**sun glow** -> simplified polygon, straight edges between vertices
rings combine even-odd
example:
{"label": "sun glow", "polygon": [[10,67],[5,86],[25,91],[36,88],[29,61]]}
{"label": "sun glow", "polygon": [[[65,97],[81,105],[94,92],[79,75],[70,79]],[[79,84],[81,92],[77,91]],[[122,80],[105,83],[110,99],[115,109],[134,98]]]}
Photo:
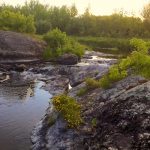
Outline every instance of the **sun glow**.
{"label": "sun glow", "polygon": [[[123,11],[128,15],[133,15],[140,16],[142,9],[144,5],[150,2],[149,0],[60,0],[39,0],[41,3],[50,5],[51,6],[60,6],[65,5],[70,6],[73,4],[75,4],[79,11],[79,14],[82,14],[87,7],[91,9],[89,10],[95,15],[109,15],[116,11],[124,10]],[[5,2],[6,4],[15,5],[23,5],[26,0],[1,0],[0,1],[1,4]],[[30,1],[31,0],[27,0],[28,1]]]}

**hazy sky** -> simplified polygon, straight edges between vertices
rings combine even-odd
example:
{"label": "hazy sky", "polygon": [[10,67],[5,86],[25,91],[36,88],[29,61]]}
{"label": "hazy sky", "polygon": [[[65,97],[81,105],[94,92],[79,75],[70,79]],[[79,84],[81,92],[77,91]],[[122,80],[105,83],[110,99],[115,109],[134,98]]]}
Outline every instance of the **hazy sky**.
{"label": "hazy sky", "polygon": [[[137,15],[139,16],[142,9],[144,5],[150,2],[150,0],[39,0],[41,3],[48,4],[52,6],[59,6],[66,5],[71,6],[74,2],[77,7],[79,11],[80,14],[83,13],[86,7],[90,6],[90,9],[93,14],[98,15],[107,15],[111,14],[116,10],[124,9],[122,10],[126,11],[131,14],[132,12]],[[0,0],[0,3],[5,2],[7,4],[15,5],[19,4],[23,4],[26,0],[4,0]],[[26,1],[30,1],[28,0]]]}

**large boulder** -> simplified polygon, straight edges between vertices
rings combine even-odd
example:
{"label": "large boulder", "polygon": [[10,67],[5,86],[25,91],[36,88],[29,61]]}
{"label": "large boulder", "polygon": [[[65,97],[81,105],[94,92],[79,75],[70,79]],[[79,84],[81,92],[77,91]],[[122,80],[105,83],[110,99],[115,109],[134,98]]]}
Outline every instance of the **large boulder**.
{"label": "large boulder", "polygon": [[58,63],[64,65],[73,65],[78,63],[78,57],[74,54],[65,54],[61,56],[58,58]]}
{"label": "large boulder", "polygon": [[36,40],[28,36],[24,35],[23,34],[9,31],[0,31],[0,61],[12,60],[29,59],[36,59],[41,57],[44,49],[46,45],[46,43],[42,41]]}

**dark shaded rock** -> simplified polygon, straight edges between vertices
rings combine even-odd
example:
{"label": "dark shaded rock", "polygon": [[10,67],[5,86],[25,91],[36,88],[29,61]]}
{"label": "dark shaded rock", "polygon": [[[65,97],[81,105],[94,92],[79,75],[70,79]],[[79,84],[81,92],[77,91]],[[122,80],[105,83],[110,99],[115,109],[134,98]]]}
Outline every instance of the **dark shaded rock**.
{"label": "dark shaded rock", "polygon": [[20,72],[22,72],[26,70],[27,68],[27,66],[23,64],[19,64],[21,65],[16,65],[14,70]]}
{"label": "dark shaded rock", "polygon": [[78,63],[78,57],[74,54],[65,54],[61,56],[58,58],[58,63],[64,65],[73,65]]}
{"label": "dark shaded rock", "polygon": [[42,55],[44,49],[46,45],[46,43],[45,42],[36,40],[30,37],[19,33],[8,31],[0,31],[0,57],[1,55],[0,61],[4,61],[9,60],[26,59],[33,58],[40,58]]}

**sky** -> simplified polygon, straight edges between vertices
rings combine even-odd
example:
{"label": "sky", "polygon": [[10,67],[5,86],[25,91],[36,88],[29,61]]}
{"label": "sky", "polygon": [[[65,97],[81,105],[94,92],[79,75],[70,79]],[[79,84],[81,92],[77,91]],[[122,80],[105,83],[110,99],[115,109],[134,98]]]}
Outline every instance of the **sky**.
{"label": "sky", "polygon": [[[109,15],[116,11],[123,10],[129,15],[133,14],[136,16],[140,16],[142,9],[144,6],[146,4],[150,2],[150,0],[39,0],[41,3],[50,5],[51,6],[60,6],[65,5],[70,6],[73,4],[75,4],[78,9],[80,15],[81,14],[84,12],[85,8],[89,7],[92,14],[97,15]],[[7,4],[14,5],[18,5],[16,4],[22,5],[26,0],[4,0],[0,0],[0,4],[4,2]],[[29,0],[27,0],[27,1],[31,1]]]}

